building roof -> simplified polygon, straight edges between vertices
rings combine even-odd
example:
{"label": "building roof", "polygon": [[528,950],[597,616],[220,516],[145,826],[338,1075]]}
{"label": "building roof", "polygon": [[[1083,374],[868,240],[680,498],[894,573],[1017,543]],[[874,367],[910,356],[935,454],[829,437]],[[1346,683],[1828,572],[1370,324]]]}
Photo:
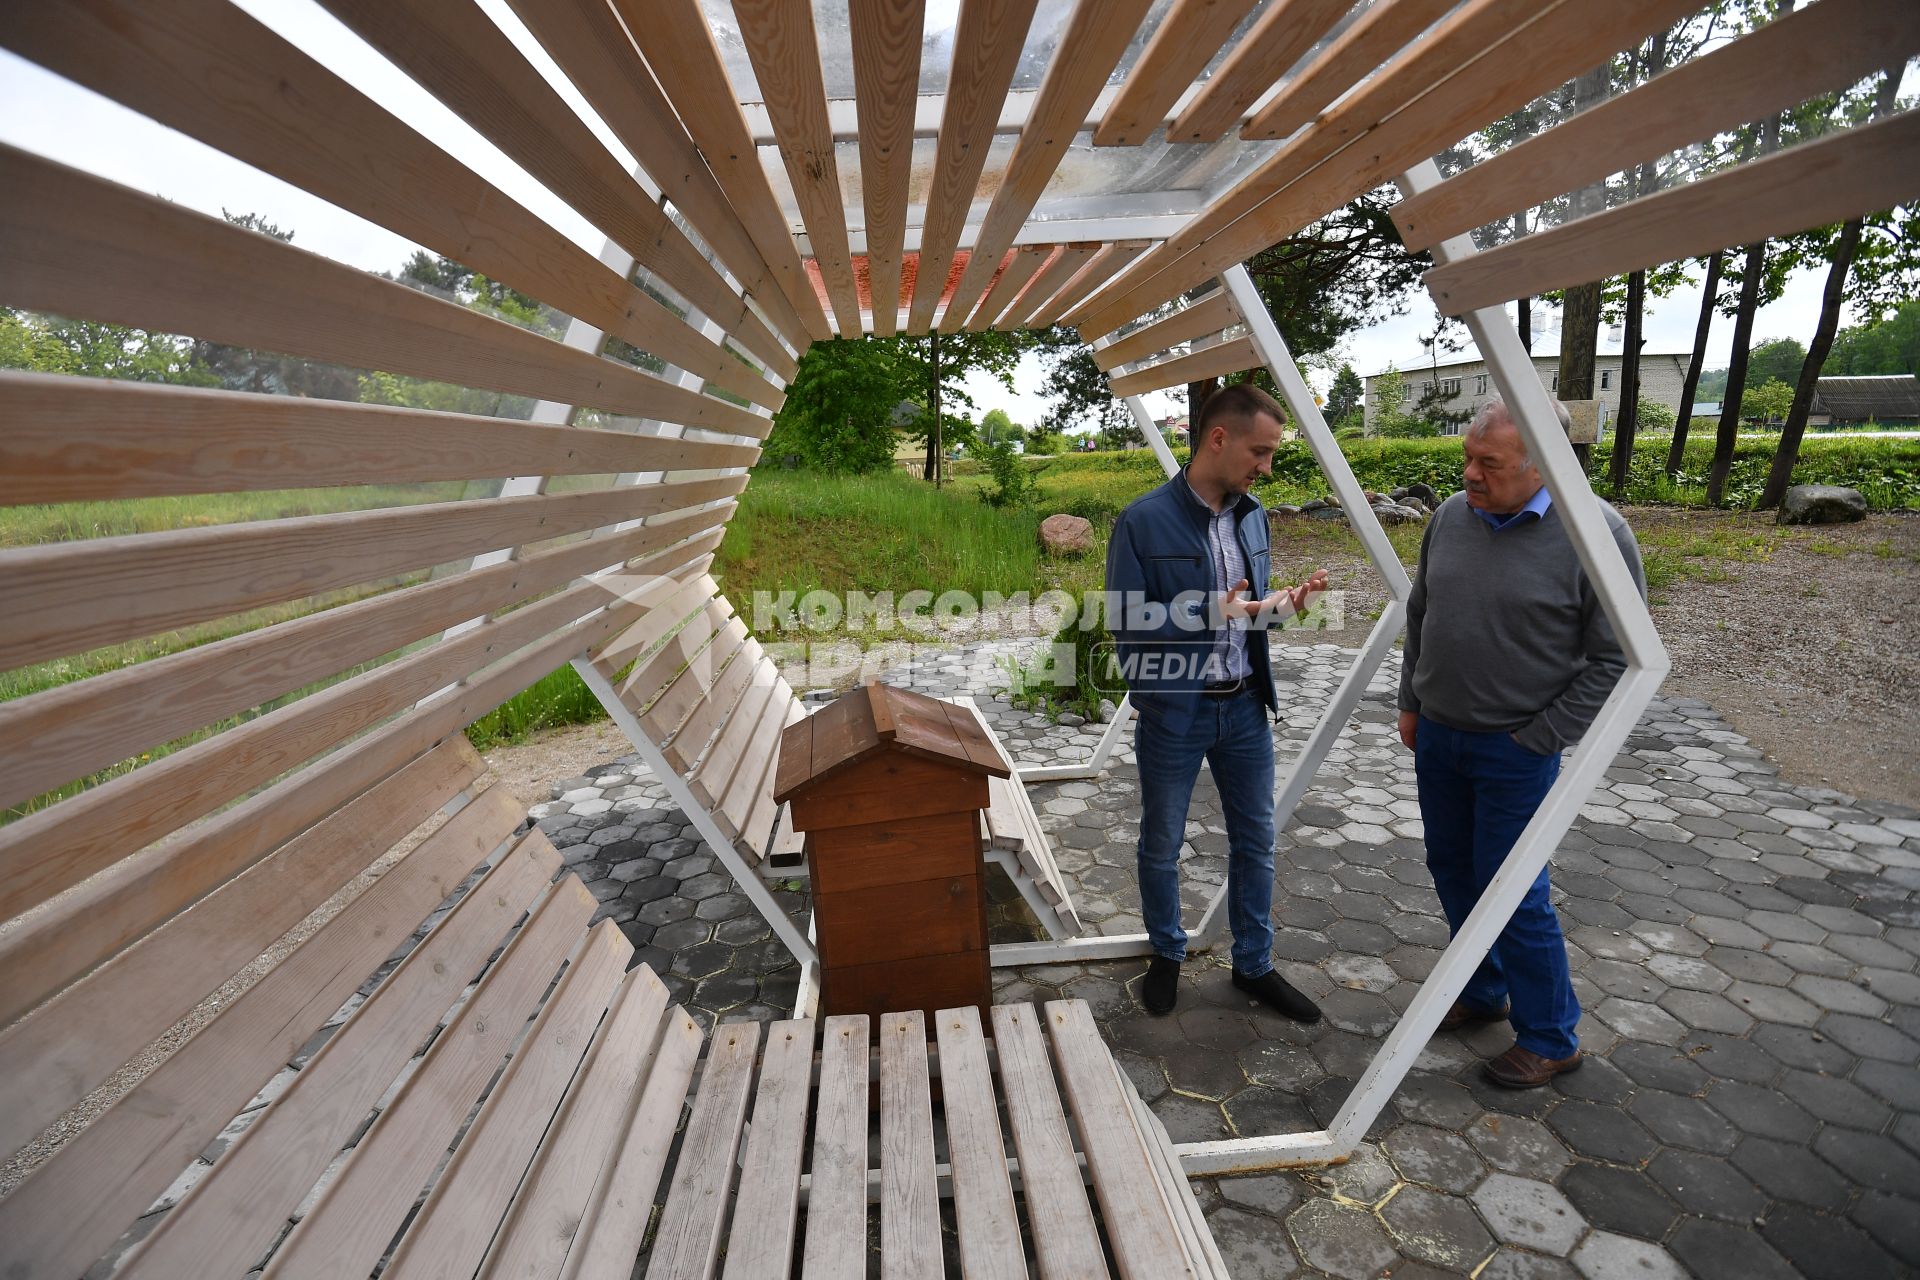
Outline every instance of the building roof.
{"label": "building roof", "polygon": [[1920,380],[1912,374],[1820,377],[1817,384],[1812,410],[1848,420],[1920,417]]}
{"label": "building roof", "polygon": [[776,768],[774,800],[784,802],[812,786],[886,752],[898,752],[970,772],[1010,778],[1011,766],[971,713],[958,706],[909,690],[875,682],[854,690],[784,729]]}
{"label": "building roof", "polygon": [[[1436,367],[1425,353],[1420,353],[1407,363],[1395,362],[1376,371],[1362,375],[1364,379],[1372,379],[1383,375],[1390,368],[1407,377],[1431,371]],[[1437,367],[1443,374],[1450,370],[1484,363],[1484,359],[1474,350],[1439,361]],[[1691,351],[1659,351],[1643,350],[1642,360],[1661,358],[1690,359]],[[1556,360],[1560,357],[1557,349],[1545,350],[1537,346],[1530,353],[1534,360]],[[1597,359],[1617,358],[1625,354],[1617,347],[1611,351],[1604,342],[1597,354]]]}

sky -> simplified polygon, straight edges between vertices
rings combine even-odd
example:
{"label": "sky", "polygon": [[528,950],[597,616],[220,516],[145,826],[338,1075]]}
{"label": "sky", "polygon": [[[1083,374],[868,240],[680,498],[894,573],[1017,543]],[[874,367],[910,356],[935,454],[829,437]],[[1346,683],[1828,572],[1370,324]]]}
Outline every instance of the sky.
{"label": "sky", "polygon": [[[417,247],[403,238],[0,50],[0,140],[211,214],[251,212],[296,233],[296,245],[369,270],[395,270]],[[311,0],[237,0],[238,4],[594,254],[604,239],[588,222]],[[1324,391],[1339,360],[1349,361],[1363,376],[1425,359],[1419,336],[1432,328],[1436,314],[1423,289],[1415,288],[1407,295],[1405,313],[1348,335],[1328,367],[1309,369],[1309,381]],[[1801,271],[1792,277],[1782,298],[1758,312],[1755,339],[1792,336],[1806,342],[1816,323],[1824,271]],[[1037,423],[1046,412],[1039,359],[1023,359],[1011,393],[990,377],[977,376],[967,384],[980,412],[999,407],[1023,425]],[[1649,304],[1645,321],[1648,352],[1688,351],[1701,296],[1697,284]],[[507,31],[623,163],[632,158],[565,81],[502,0],[480,0],[481,6]],[[1708,356],[1710,368],[1727,363],[1732,322],[1717,317]],[[1145,401],[1156,417],[1185,412],[1184,391],[1148,394]],[[1557,333],[1557,317],[1535,311],[1536,350],[1553,350],[1555,338],[1540,339],[1543,327]]]}

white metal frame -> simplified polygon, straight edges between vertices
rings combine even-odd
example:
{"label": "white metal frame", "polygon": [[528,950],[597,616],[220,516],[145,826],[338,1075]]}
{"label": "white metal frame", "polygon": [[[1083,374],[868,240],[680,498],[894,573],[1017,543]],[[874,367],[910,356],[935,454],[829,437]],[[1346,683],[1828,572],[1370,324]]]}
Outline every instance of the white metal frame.
{"label": "white metal frame", "polygon": [[[1349,1155],[1390,1100],[1445,1014],[1505,926],[1658,689],[1671,664],[1648,611],[1614,543],[1585,474],[1559,426],[1552,404],[1502,307],[1470,311],[1464,319],[1546,483],[1583,566],[1627,656],[1628,667],[1493,880],[1326,1130],[1180,1145],[1177,1150],[1189,1176],[1339,1160]],[[1398,180],[1403,195],[1418,194],[1441,181],[1436,165],[1428,160]],[[1434,248],[1439,264],[1460,260],[1475,252],[1467,237],[1455,237]]]}

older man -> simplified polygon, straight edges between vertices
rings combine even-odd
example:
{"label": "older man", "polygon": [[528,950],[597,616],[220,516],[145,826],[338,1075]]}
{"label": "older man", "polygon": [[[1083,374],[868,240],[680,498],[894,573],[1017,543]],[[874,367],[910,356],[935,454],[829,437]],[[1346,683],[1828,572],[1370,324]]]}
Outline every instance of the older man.
{"label": "older man", "polygon": [[1296,588],[1267,595],[1270,561],[1266,515],[1250,488],[1270,467],[1282,435],[1283,411],[1271,397],[1248,385],[1223,388],[1206,401],[1195,429],[1187,468],[1129,506],[1117,520],[1108,546],[1107,588],[1119,611],[1110,619],[1138,721],[1134,743],[1143,803],[1137,859],[1144,925],[1154,952],[1142,985],[1142,1002],[1151,1013],[1173,1010],[1187,937],[1182,925],[1177,866],[1193,787],[1203,758],[1209,763],[1219,791],[1228,834],[1228,906],[1234,985],[1297,1021],[1318,1021],[1314,1003],[1273,971],[1270,910],[1274,875],[1273,744],[1267,716],[1277,703],[1262,627],[1302,609],[1326,587],[1326,574],[1319,570]]}
{"label": "older man", "polygon": [[[1481,409],[1465,432],[1465,490],[1442,503],[1425,531],[1411,600],[1399,700],[1401,740],[1414,754],[1429,869],[1451,928],[1457,933],[1558,775],[1560,752],[1580,740],[1625,668],[1625,657],[1507,407],[1497,399]],[[1575,1030],[1581,1011],[1570,980],[1565,946],[1544,868],[1440,1028],[1507,1019],[1517,1043],[1484,1067],[1495,1084],[1532,1088],[1581,1065]],[[1602,507],[1616,544],[1644,595],[1638,544],[1617,511]],[[1555,402],[1564,429],[1567,411]]]}

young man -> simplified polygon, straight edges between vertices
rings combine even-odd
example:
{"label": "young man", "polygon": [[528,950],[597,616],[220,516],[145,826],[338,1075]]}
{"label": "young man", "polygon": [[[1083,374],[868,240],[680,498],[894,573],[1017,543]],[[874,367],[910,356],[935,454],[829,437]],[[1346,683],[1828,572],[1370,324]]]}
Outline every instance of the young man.
{"label": "young man", "polygon": [[1276,401],[1256,388],[1235,384],[1208,398],[1193,432],[1193,452],[1187,469],[1129,506],[1116,522],[1109,546],[1106,586],[1117,611],[1109,618],[1137,718],[1135,744],[1143,804],[1137,859],[1144,923],[1154,951],[1143,983],[1142,1004],[1155,1015],[1173,1010],[1187,937],[1182,927],[1177,865],[1193,785],[1203,758],[1211,767],[1229,829],[1228,908],[1235,985],[1292,1018],[1312,1023],[1321,1015],[1311,1001],[1272,970],[1270,909],[1274,875],[1273,746],[1267,715],[1277,705],[1263,626],[1302,610],[1327,586],[1323,570],[1298,587],[1268,595],[1270,556],[1265,510],[1249,491],[1259,477],[1269,473],[1285,415]]}
{"label": "young man", "polygon": [[[1625,668],[1624,656],[1507,407],[1498,399],[1483,407],[1464,434],[1466,488],[1440,505],[1425,532],[1411,600],[1399,698],[1401,740],[1414,754],[1428,864],[1450,926],[1457,933],[1558,775],[1561,751],[1580,740]],[[1532,1088],[1581,1065],[1575,1030],[1581,1011],[1570,981],[1566,951],[1544,868],[1440,1027],[1508,1019],[1516,1033],[1516,1045],[1484,1066],[1491,1080],[1509,1088]],[[1602,506],[1615,541],[1643,595],[1645,588],[1636,541],[1622,517]]]}

